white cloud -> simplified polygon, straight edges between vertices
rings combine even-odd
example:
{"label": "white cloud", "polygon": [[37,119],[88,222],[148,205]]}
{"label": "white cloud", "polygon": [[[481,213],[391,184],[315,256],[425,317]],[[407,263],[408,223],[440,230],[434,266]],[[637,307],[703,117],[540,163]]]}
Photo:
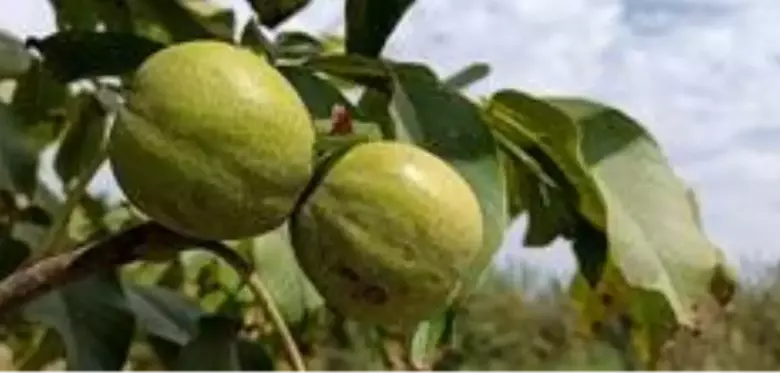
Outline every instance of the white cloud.
{"label": "white cloud", "polygon": [[43,36],[49,33],[53,30],[55,22],[48,1],[30,1],[0,0],[0,28],[6,29],[11,31],[16,35],[25,37],[30,36]]}
{"label": "white cloud", "polygon": [[[776,101],[780,94],[780,25],[780,2],[768,0],[564,0],[530,1],[484,0],[430,0],[417,2],[393,37],[387,51],[394,58],[431,61],[439,73],[450,73],[475,60],[489,62],[495,73],[473,90],[481,94],[506,86],[537,93],[583,94],[615,104],[646,124],[670,156],[680,175],[694,186],[699,194],[708,232],[734,257],[779,259],[780,252],[774,244],[773,234],[780,224],[780,108]],[[343,1],[316,0],[303,15],[287,23],[284,27],[333,32],[339,30]],[[0,0],[0,27],[13,26],[24,32],[39,32],[47,20],[33,7],[34,1]],[[522,223],[507,237],[507,246],[519,246]],[[549,259],[555,263],[566,254],[564,250]],[[540,253],[522,255],[536,261]],[[571,265],[570,257],[562,260]]]}

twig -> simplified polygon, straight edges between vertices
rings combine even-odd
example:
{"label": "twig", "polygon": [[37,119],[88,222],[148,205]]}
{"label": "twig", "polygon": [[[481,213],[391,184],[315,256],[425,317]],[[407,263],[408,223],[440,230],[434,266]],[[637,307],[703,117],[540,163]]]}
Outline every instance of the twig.
{"label": "twig", "polygon": [[304,360],[290,331],[286,323],[276,305],[270,292],[257,274],[253,272],[244,259],[232,250],[224,245],[212,243],[205,247],[207,249],[224,260],[231,266],[238,271],[244,283],[248,285],[250,290],[255,298],[259,301],[263,310],[270,318],[281,338],[289,362],[294,369],[298,371],[306,371]]}
{"label": "twig", "polygon": [[0,318],[17,307],[53,289],[84,278],[98,271],[116,267],[145,257],[147,253],[165,250],[176,252],[194,248],[202,248],[221,258],[239,273],[271,319],[282,339],[287,356],[292,366],[299,371],[305,371],[305,364],[294,340],[268,290],[240,255],[228,247],[218,242],[196,239],[183,236],[153,222],[147,222],[125,230],[103,241],[72,251],[44,258],[39,261],[12,274],[0,282]]}
{"label": "twig", "polygon": [[130,228],[103,241],[68,252],[46,257],[6,277],[0,284],[0,317],[15,308],[55,288],[84,278],[100,270],[111,268],[142,258],[152,248],[158,251],[160,247],[178,250],[188,247],[205,245],[202,241],[183,237],[155,223],[149,222]]}
{"label": "twig", "polygon": [[243,258],[234,251],[220,243],[210,242],[200,245],[204,248],[221,258],[237,271],[242,278],[242,281],[248,286],[253,295],[260,303],[263,310],[270,318],[281,338],[290,364],[296,371],[306,371],[304,360],[292,335],[274,301],[270,292],[259,277],[252,270]]}

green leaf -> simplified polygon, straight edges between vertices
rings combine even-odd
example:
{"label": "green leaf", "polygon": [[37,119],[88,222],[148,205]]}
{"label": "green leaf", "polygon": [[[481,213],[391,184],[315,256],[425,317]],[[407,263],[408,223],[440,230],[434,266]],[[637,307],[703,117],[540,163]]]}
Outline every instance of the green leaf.
{"label": "green leaf", "polygon": [[120,370],[125,362],[134,330],[134,319],[126,310],[127,305],[121,288],[113,273],[108,273],[95,276],[64,286],[37,299],[25,307],[25,316],[28,320],[40,323],[57,331],[65,345],[68,370]]}
{"label": "green leaf", "polygon": [[233,40],[234,36],[236,18],[233,9],[228,6],[224,6],[208,0],[175,0],[181,7],[188,12],[193,19],[212,34],[224,40]]}
{"label": "green leaf", "polygon": [[457,72],[444,80],[446,85],[450,88],[456,90],[461,90],[485,78],[490,72],[490,66],[484,63],[474,63]]}
{"label": "green leaf", "polygon": [[284,225],[276,230],[251,240],[247,240],[240,243],[238,249],[249,256],[259,278],[265,284],[282,315],[288,324],[294,325],[306,318],[312,312],[320,308],[325,304],[323,300],[298,265],[289,237],[288,226]]}
{"label": "green leaf", "polygon": [[40,337],[35,339],[34,345],[29,347],[15,365],[19,371],[42,371],[49,364],[65,355],[62,340],[52,328],[41,331]]}
{"label": "green leaf", "polygon": [[346,54],[346,43],[345,39],[342,35],[338,34],[329,33],[322,36],[322,41],[324,50],[322,55],[342,55]]}
{"label": "green leaf", "polygon": [[208,316],[200,319],[197,336],[180,349],[174,366],[174,370],[195,371],[235,371],[240,369],[237,341],[240,322],[236,320],[217,316]]}
{"label": "green leaf", "polygon": [[450,308],[444,313],[426,321],[422,322],[415,332],[412,338],[410,353],[410,358],[415,365],[422,367],[429,367],[435,354],[440,346],[447,343],[453,336],[454,330],[455,314],[454,310]]}
{"label": "green leaf", "polygon": [[19,211],[19,217],[20,221],[26,222],[44,227],[49,227],[52,223],[52,219],[49,213],[40,206],[29,206]]}
{"label": "green leaf", "polygon": [[9,78],[15,78],[24,74],[30,67],[32,63],[32,56],[27,50],[23,41],[4,29],[0,29],[0,81]]}
{"label": "green leaf", "polygon": [[528,190],[531,185],[527,181],[529,178],[521,167],[517,166],[513,158],[502,151],[499,154],[499,158],[503,167],[506,182],[508,214],[510,218],[516,217],[526,211],[528,202],[526,198],[529,194]]}
{"label": "green leaf", "polygon": [[253,8],[258,14],[261,23],[266,26],[273,28],[277,26],[296,13],[310,3],[310,0],[249,0]]}
{"label": "green leaf", "polygon": [[394,66],[394,91],[389,110],[400,138],[421,146],[454,166],[474,190],[482,209],[484,233],[484,248],[473,261],[473,265],[466,281],[469,287],[473,285],[486,267],[501,244],[508,221],[504,177],[498,157],[498,148],[478,107],[463,96],[443,85],[430,70],[420,65],[400,64]]}
{"label": "green leaf", "polygon": [[77,30],[94,31],[99,27],[103,27],[108,31],[128,31],[130,26],[129,12],[124,1],[79,0],[48,0],[55,13],[57,28],[61,30]]}
{"label": "green leaf", "polygon": [[197,335],[200,321],[205,314],[196,303],[169,289],[156,286],[138,285],[126,283],[125,289],[129,306],[138,323],[139,328],[152,335],[181,346],[190,343]]}
{"label": "green leaf", "polygon": [[[353,134],[361,138],[381,138],[380,128],[375,124],[367,121],[364,115],[332,84],[326,80],[316,75],[314,71],[306,67],[290,66],[283,66],[278,69],[295,88],[307,107],[313,119],[318,134],[325,135],[330,133],[333,128],[332,117],[332,111],[335,106],[340,105],[346,109],[351,119]],[[353,140],[347,136],[321,136],[318,140],[318,146],[329,147],[333,144],[340,144]]]}
{"label": "green leaf", "polygon": [[0,104],[0,185],[4,188],[11,188],[17,192],[29,194],[33,192],[37,184],[38,149],[24,133],[16,115],[4,104]]}
{"label": "green leaf", "polygon": [[141,0],[125,0],[130,12],[133,21],[135,34],[164,44],[176,43],[193,40],[213,38],[215,35],[197,19],[177,1]]}
{"label": "green leaf", "polygon": [[39,50],[44,59],[44,65],[52,74],[55,78],[63,82],[69,82],[80,79],[103,76],[119,76],[132,73],[151,55],[165,46],[161,43],[129,33],[111,32],[62,31],[41,39],[29,39],[28,44]]}
{"label": "green leaf", "polygon": [[596,288],[603,277],[605,267],[608,261],[609,249],[609,244],[606,235],[602,230],[598,229],[584,219],[580,219],[573,234],[572,240],[574,253],[579,265],[579,273],[588,283],[591,287]]}
{"label": "green leaf", "polygon": [[392,78],[390,69],[387,63],[383,61],[353,54],[354,55],[333,55],[316,57],[309,60],[305,63],[305,66],[335,76],[353,81],[358,83],[384,92],[388,92],[390,88],[389,84]]}
{"label": "green leaf", "polygon": [[275,45],[280,58],[295,59],[304,59],[318,55],[324,51],[324,46],[317,38],[304,32],[297,31],[281,32],[277,37]]}
{"label": "green leaf", "polygon": [[275,363],[273,358],[268,352],[266,344],[255,341],[249,341],[239,337],[237,344],[239,359],[242,370],[249,371],[268,371],[275,370]]}
{"label": "green leaf", "polygon": [[277,56],[276,48],[257,19],[250,19],[249,23],[244,28],[241,34],[239,43],[238,44],[249,49],[258,55],[266,57],[273,61]]}
{"label": "green leaf", "polygon": [[40,61],[35,61],[28,71],[17,80],[17,85],[11,98],[10,108],[16,117],[15,121],[19,130],[29,137],[30,142],[39,149],[47,145],[57,137],[64,121],[64,117],[66,98],[69,92],[66,85],[56,80],[52,74]]}
{"label": "green leaf", "polygon": [[606,234],[609,245],[609,256],[630,286],[657,292],[665,296],[680,323],[692,326],[695,316],[692,309],[707,295],[718,261],[717,249],[704,235],[699,226],[697,214],[689,202],[688,189],[671,168],[656,142],[646,130],[620,111],[581,99],[550,99],[549,102],[567,112],[576,122],[582,132],[581,151],[606,205]]}
{"label": "green leaf", "polygon": [[275,369],[274,359],[269,355],[266,344],[258,341],[250,341],[237,335],[235,330],[238,325],[234,320],[216,316],[209,316],[199,323],[198,333],[193,340],[184,346],[180,346],[154,336],[148,338],[149,343],[166,370],[192,370],[196,371],[217,370],[270,371]]}
{"label": "green leaf", "polygon": [[0,233],[0,280],[6,277],[19,267],[30,254],[30,249],[27,244],[7,234]]}
{"label": "green leaf", "polygon": [[[541,168],[541,173],[525,172],[530,177],[525,181],[531,185],[525,197],[529,205],[529,223],[523,244],[528,247],[542,247],[550,244],[559,237],[569,238],[577,227],[579,216],[576,206],[576,202],[578,198],[577,192],[554,162],[538,147],[532,147],[527,150],[527,154],[537,161],[536,165]],[[554,180],[551,182],[544,182],[544,180]]]}
{"label": "green leaf", "polygon": [[[571,233],[573,222],[572,212],[567,205],[567,198],[568,196],[555,189],[534,183],[526,197],[529,202],[528,210],[529,214],[528,226],[523,243],[525,247],[545,247],[553,243],[554,240],[560,237],[568,237]],[[533,183],[530,179],[525,182]]]}
{"label": "green leaf", "polygon": [[523,93],[511,90],[502,90],[493,95],[487,105],[486,112],[491,118],[490,122],[494,130],[510,139],[516,146],[524,148],[538,147],[554,166],[550,170],[558,169],[564,178],[576,191],[576,204],[580,212],[594,224],[599,227],[605,227],[604,205],[599,191],[580,150],[580,133],[578,127],[568,116],[552,105]]}
{"label": "green leaf", "polygon": [[294,87],[299,95],[306,105],[309,112],[318,126],[318,130],[326,132],[330,130],[330,122],[333,105],[342,105],[351,113],[353,117],[360,117],[360,115],[352,104],[344,97],[340,91],[324,79],[315,75],[314,71],[305,67],[287,66],[277,68]]}
{"label": "green leaf", "polygon": [[[528,212],[528,224],[523,244],[527,247],[545,247],[561,236],[568,237],[572,228],[573,218],[577,213],[572,205],[576,203],[577,195],[560,170],[529,137],[525,137],[521,131],[502,133],[494,130],[493,134],[504,156],[503,162],[508,191],[509,215],[514,217],[523,212]],[[485,116],[492,127],[502,128],[507,125],[487,112]]]}
{"label": "green leaf", "polygon": [[397,24],[412,4],[414,0],[385,0],[381,1],[361,0],[347,0],[345,12],[346,22],[346,45],[348,53],[353,53],[370,57],[378,57]]}
{"label": "green leaf", "polygon": [[90,94],[84,94],[75,98],[76,112],[65,131],[55,156],[54,167],[63,182],[68,185],[97,160],[105,158],[103,151],[108,126],[107,113],[94,96]]}

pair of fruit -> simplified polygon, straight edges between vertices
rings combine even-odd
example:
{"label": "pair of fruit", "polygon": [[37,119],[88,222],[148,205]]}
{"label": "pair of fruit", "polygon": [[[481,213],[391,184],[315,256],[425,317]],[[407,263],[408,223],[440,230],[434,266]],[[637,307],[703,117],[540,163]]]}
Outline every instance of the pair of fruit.
{"label": "pair of fruit", "polygon": [[215,41],[196,41],[171,46],[151,56],[136,72],[112,133],[109,154],[116,180],[132,204],[151,218],[182,234],[206,239],[227,240],[262,235],[289,220],[292,240],[300,266],[331,307],[355,319],[396,327],[409,327],[446,306],[457,292],[464,274],[482,241],[482,218],[479,205],[469,185],[446,162],[416,146],[387,141],[378,141],[356,145],[330,161],[315,166],[314,146],[315,134],[310,115],[295,90],[279,72],[263,58],[239,47]]}

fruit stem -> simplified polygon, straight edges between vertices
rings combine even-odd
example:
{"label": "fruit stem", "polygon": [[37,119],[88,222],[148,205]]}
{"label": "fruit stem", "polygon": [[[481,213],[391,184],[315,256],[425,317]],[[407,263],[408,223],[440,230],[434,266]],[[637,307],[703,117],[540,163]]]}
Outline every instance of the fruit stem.
{"label": "fruit stem", "polygon": [[247,280],[250,289],[263,308],[264,312],[270,317],[273,324],[280,336],[290,364],[297,371],[306,371],[305,364],[301,353],[298,348],[296,343],[280,312],[276,306],[268,289],[260,279],[256,273],[250,273]]}
{"label": "fruit stem", "polygon": [[229,249],[219,244],[201,246],[224,260],[239,273],[242,279],[243,283],[247,285],[255,298],[260,304],[265,314],[270,317],[272,323],[281,337],[285,352],[290,365],[297,371],[306,371],[304,360],[300,351],[287,325],[275,303],[270,292],[263,282],[242,257]]}

